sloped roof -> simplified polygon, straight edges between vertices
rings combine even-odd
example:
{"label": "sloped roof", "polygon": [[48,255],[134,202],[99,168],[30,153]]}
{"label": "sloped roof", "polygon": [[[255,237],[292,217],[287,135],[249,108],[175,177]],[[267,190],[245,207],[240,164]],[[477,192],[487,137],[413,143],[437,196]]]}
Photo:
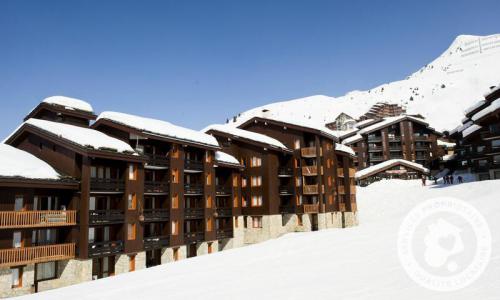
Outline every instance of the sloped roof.
{"label": "sloped roof", "polygon": [[376,165],[369,167],[359,171],[355,174],[356,179],[362,179],[391,168],[395,166],[402,165],[409,168],[428,174],[430,170],[417,163],[402,159],[390,159],[392,160],[385,161]]}

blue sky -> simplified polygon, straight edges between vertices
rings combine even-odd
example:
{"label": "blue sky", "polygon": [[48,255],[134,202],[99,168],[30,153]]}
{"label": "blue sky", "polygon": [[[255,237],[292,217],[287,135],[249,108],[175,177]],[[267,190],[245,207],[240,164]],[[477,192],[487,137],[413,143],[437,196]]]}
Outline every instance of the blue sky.
{"label": "blue sky", "polygon": [[159,118],[197,130],[211,123],[224,122],[226,118],[253,107],[276,101],[318,94],[338,96],[355,89],[368,89],[379,84],[404,78],[442,53],[458,34],[486,35],[500,32],[500,9],[496,1],[255,1],[90,1],[17,1],[1,0],[0,5],[0,100],[2,111],[0,122],[0,137],[4,137],[17,127],[25,115],[43,98],[53,95],[65,95],[90,101],[97,112],[112,110]]}

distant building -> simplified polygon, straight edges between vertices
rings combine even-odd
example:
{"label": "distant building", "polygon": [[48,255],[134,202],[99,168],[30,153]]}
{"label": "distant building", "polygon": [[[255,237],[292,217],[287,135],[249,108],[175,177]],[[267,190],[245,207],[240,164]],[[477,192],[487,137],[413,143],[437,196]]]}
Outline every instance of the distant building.
{"label": "distant building", "polygon": [[384,179],[419,179],[423,175],[429,175],[429,169],[425,168],[420,164],[401,159],[393,159],[384,162],[364,169],[356,173],[356,180],[360,186],[365,186],[373,182],[378,181]]}
{"label": "distant building", "polygon": [[345,131],[353,129],[356,123],[356,120],[347,114],[342,112],[336,117],[335,121],[327,124],[325,126],[330,129],[333,130]]}
{"label": "distant building", "polygon": [[360,120],[373,119],[378,119],[388,117],[392,117],[399,116],[405,114],[406,114],[406,110],[404,108],[397,104],[392,104],[384,102],[379,102],[372,106],[367,113],[360,117]]}

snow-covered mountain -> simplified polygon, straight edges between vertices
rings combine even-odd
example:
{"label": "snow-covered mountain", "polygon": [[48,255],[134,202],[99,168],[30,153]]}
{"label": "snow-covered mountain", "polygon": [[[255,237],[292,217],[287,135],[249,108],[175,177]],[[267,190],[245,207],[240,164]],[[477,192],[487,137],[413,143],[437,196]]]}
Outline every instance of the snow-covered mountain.
{"label": "snow-covered mountain", "polygon": [[456,38],[447,50],[436,59],[423,67],[403,80],[384,84],[366,91],[352,91],[341,97],[332,97],[320,95],[269,104],[249,110],[239,115],[233,125],[237,125],[253,116],[264,116],[282,120],[307,121],[318,125],[332,122],[342,112],[346,113],[353,117],[357,118],[367,112],[372,105],[378,102],[396,103],[404,106],[409,114],[422,114],[432,126],[439,130],[449,130],[460,124],[465,109],[481,99],[490,87],[500,84],[500,34],[487,36],[460,35]]}

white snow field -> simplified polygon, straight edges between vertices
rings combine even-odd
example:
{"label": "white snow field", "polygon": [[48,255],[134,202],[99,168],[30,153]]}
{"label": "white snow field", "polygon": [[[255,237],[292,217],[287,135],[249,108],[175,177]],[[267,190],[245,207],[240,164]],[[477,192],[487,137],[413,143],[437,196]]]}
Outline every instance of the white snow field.
{"label": "white snow field", "polygon": [[[27,296],[24,298],[55,299],[276,299],[437,299],[500,299],[500,181],[471,182],[452,186],[422,187],[420,181],[387,180],[359,189],[360,226],[352,228],[303,233],[293,233],[259,244],[198,257],[101,280]],[[483,274],[470,286],[454,292],[435,292],[419,286],[407,276],[398,259],[397,240],[399,227],[404,217],[413,207],[427,199],[440,196],[450,196],[459,198],[474,206],[487,219],[493,240],[491,260]]]}

